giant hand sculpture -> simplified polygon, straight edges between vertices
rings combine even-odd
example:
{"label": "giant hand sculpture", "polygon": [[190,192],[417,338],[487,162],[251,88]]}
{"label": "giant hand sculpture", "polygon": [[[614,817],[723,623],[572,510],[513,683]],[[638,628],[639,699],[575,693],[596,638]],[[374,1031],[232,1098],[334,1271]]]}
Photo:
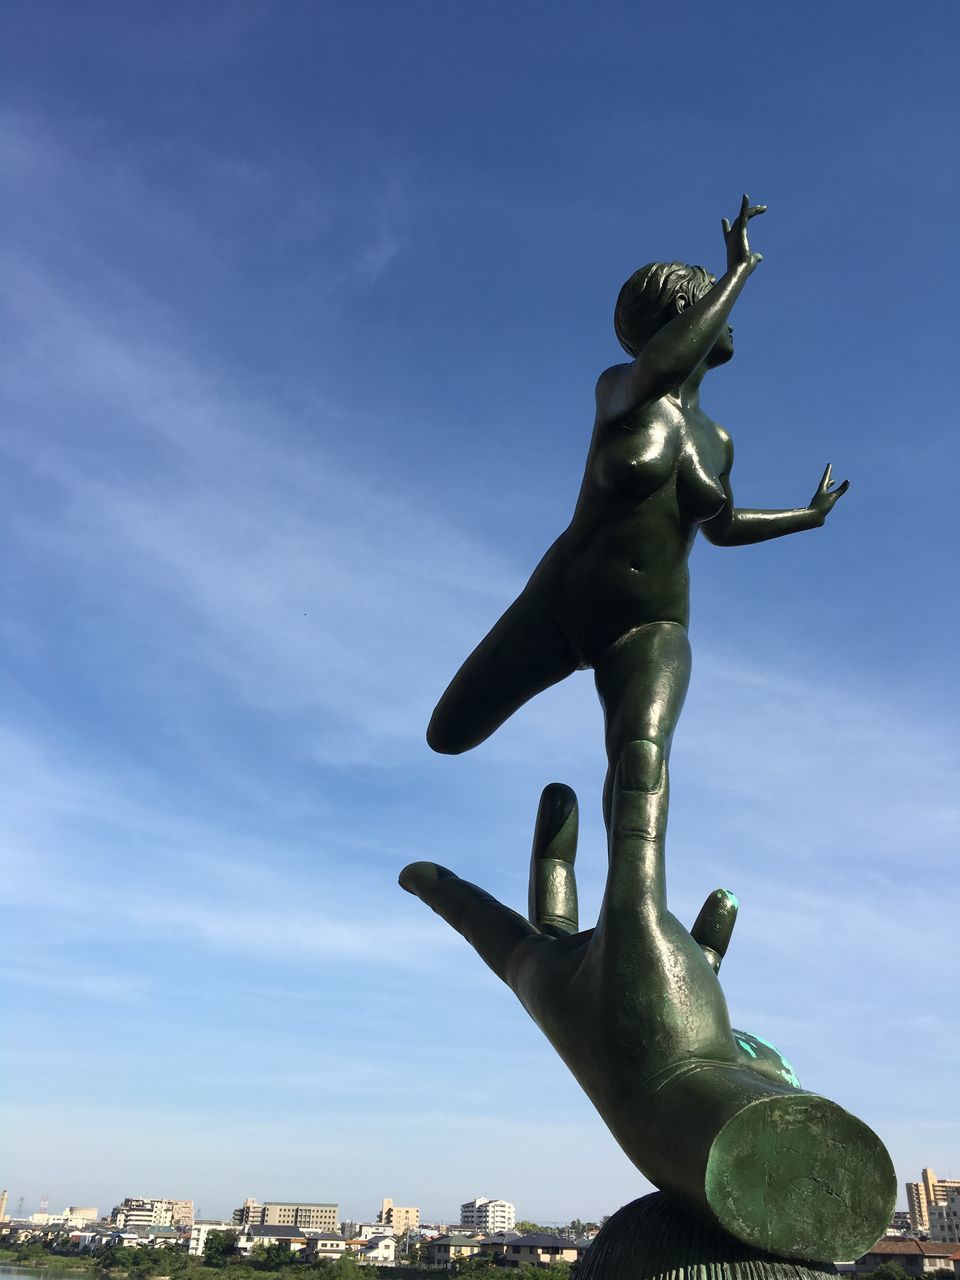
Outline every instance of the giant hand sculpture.
{"label": "giant hand sculpture", "polygon": [[596,928],[578,932],[574,871],[577,831],[576,797],[570,789],[554,783],[543,792],[534,838],[530,887],[530,922],[441,866],[421,861],[404,868],[399,881],[457,929],[515,994],[571,1070],[630,1159],[650,1180],[747,1243],[784,1256],[828,1260],[860,1256],[883,1232],[893,1207],[896,1187],[890,1159],[876,1135],[856,1118],[823,1097],[802,1091],[788,1064],[763,1039],[732,1030],[717,973],[736,918],[736,900],[722,889],[710,895],[689,933],[667,909],[664,866],[667,789],[666,768],[657,745],[640,740],[625,747],[615,775],[606,890]]}

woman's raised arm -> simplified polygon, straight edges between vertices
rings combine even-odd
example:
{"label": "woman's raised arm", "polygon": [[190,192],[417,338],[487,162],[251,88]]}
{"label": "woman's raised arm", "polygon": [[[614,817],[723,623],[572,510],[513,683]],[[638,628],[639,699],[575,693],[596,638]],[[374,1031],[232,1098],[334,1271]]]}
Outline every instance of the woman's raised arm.
{"label": "woman's raised arm", "polygon": [[622,412],[658,398],[680,385],[694,374],[713,348],[724,329],[730,312],[746,281],[763,257],[750,249],[747,236],[748,220],[766,211],[766,205],[749,206],[748,196],[744,195],[739,213],[732,226],[725,218],[722,223],[727,253],[727,271],[698,301],[680,294],[677,300],[679,314],[672,319],[647,342],[627,370],[621,385],[618,408]]}

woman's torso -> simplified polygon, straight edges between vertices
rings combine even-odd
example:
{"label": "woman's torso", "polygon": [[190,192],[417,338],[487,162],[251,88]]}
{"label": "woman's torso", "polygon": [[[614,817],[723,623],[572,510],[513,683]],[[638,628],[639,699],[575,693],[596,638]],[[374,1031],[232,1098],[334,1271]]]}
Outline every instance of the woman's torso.
{"label": "woman's torso", "polygon": [[600,405],[579,499],[570,525],[544,557],[530,581],[563,629],[583,662],[592,665],[598,653],[634,628],[655,621],[671,621],[686,626],[689,619],[688,558],[699,524],[720,512],[726,499],[721,477],[730,465],[730,442],[727,433],[698,408],[683,406],[675,396],[667,396],[608,422]]}

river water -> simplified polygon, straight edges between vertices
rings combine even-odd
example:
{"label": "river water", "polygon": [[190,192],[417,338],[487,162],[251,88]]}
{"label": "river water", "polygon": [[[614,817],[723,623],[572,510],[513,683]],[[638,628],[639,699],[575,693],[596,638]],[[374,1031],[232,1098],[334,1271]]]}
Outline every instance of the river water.
{"label": "river water", "polygon": [[65,1273],[59,1269],[31,1267],[21,1267],[4,1264],[0,1264],[0,1280],[24,1280],[28,1277],[35,1277],[41,1280],[48,1280],[52,1277],[60,1277],[60,1280],[65,1280]]}

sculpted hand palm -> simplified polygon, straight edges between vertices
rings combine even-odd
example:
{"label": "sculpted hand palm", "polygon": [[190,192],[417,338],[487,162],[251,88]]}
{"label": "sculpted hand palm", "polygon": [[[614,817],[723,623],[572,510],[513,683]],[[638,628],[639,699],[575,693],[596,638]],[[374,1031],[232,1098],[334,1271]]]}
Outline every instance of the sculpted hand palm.
{"label": "sculpted hand palm", "polygon": [[666,908],[664,845],[667,805],[667,775],[661,751],[653,741],[630,742],[621,755],[614,781],[606,891],[596,928],[579,933],[573,868],[577,829],[576,798],[569,788],[553,783],[542,796],[533,847],[529,921],[440,866],[415,862],[403,871],[399,881],[457,929],[517,996],[569,1067],[630,1159],[653,1183],[751,1246],[799,1259],[857,1256],[871,1245],[889,1214],[895,1187],[892,1165],[878,1138],[861,1122],[827,1099],[802,1091],[788,1063],[762,1039],[732,1030],[716,971],[727,948],[736,916],[736,901],[722,889],[710,895],[689,933]]}
{"label": "sculpted hand palm", "polygon": [[723,1063],[761,1076],[783,1087],[797,1084],[790,1069],[777,1052],[758,1038],[732,1030],[717,973],[736,921],[737,901],[723,889],[710,894],[690,932],[666,908],[664,849],[668,786],[663,765],[652,790],[643,789],[652,760],[646,743],[632,743],[624,753],[616,776],[606,892],[596,928],[579,933],[574,875],[577,834],[577,799],[570,788],[552,783],[542,794],[531,860],[529,921],[446,869],[431,863],[414,863],[401,873],[400,885],[421,898],[467,939],[486,963],[507,983],[562,1057],[633,1161],[642,1169],[647,1166],[643,1098],[662,1078],[700,1063]]}

